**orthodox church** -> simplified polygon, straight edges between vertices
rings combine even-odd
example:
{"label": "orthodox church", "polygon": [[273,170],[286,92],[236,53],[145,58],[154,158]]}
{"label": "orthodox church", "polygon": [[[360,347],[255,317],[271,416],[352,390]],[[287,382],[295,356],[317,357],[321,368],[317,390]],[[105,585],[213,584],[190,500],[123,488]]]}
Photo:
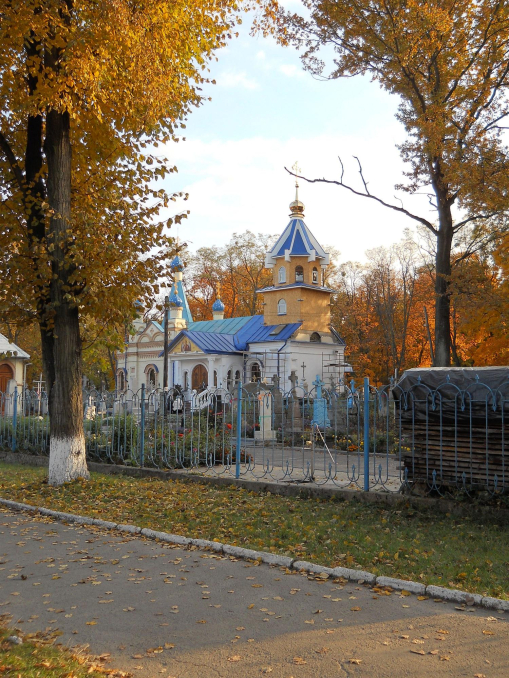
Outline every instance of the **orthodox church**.
{"label": "orthodox church", "polygon": [[[290,221],[272,249],[266,254],[265,266],[273,271],[273,284],[257,291],[263,298],[263,315],[229,318],[224,317],[225,306],[218,296],[212,307],[213,320],[193,322],[183,283],[184,265],[178,254],[171,263],[174,281],[169,299],[168,350],[168,387],[180,386],[189,394],[219,387],[231,389],[239,380],[243,383],[263,381],[277,384],[284,392],[298,385],[309,391],[317,375],[329,386],[340,382],[349,368],[344,359],[345,343],[331,325],[330,303],[333,290],[324,285],[324,272],[329,262],[329,254],[325,252],[304,222],[304,204],[299,201],[297,184],[296,198],[290,205]],[[117,389],[137,391],[144,382],[148,389],[163,388],[164,325],[152,320],[146,323],[140,318],[134,322],[135,333],[129,337],[125,352],[117,356]]]}

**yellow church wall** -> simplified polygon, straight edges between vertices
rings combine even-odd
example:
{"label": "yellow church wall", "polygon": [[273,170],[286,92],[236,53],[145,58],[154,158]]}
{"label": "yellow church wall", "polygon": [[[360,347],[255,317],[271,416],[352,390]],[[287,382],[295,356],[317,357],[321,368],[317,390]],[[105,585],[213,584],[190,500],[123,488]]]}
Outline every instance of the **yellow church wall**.
{"label": "yellow church wall", "polygon": [[[302,266],[304,273],[304,283],[313,284],[312,279],[312,274],[313,268],[317,268],[318,278],[317,286],[321,284],[321,276],[322,278],[321,268],[319,260],[312,262],[308,262],[308,256],[292,256],[291,261],[287,261],[282,257],[277,257],[277,262],[273,269],[273,283],[277,286],[283,285],[295,282],[295,270],[298,265]],[[286,283],[279,283],[279,271],[281,267],[284,267],[286,272]]]}
{"label": "yellow church wall", "polygon": [[[299,288],[276,290],[264,293],[264,321],[266,325],[286,324],[303,321],[301,329],[311,331],[328,332],[330,324],[330,294],[322,291],[299,287]],[[287,315],[278,315],[277,307],[279,299],[285,299],[287,307]]]}

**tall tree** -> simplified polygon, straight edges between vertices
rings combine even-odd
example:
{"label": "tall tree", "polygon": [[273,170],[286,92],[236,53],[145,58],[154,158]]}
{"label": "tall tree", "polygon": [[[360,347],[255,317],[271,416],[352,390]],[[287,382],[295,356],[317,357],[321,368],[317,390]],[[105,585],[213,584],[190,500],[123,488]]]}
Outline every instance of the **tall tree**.
{"label": "tall tree", "polygon": [[225,306],[226,317],[252,315],[262,312],[261,299],[256,290],[272,283],[272,272],[265,268],[265,255],[275,240],[273,236],[247,231],[241,234],[234,233],[228,244],[222,247],[200,248],[195,255],[189,257],[189,267],[185,277],[188,287],[189,299],[194,319],[209,319],[212,302],[218,292]]}
{"label": "tall tree", "polygon": [[157,280],[165,273],[164,252],[169,243],[162,222],[156,221],[160,208],[168,205],[169,195],[153,186],[173,168],[152,149],[175,138],[189,111],[203,102],[201,86],[205,81],[207,64],[216,49],[224,45],[236,22],[237,5],[234,0],[156,0],[99,2],[87,0],[5,0],[0,13],[0,274],[4,282],[0,294],[0,309],[14,319],[34,318],[39,325],[50,412],[50,482],[55,485],[87,474],[82,416],[80,319],[85,317],[120,325],[132,314],[135,298],[149,299],[157,289]]}
{"label": "tall tree", "polygon": [[407,182],[400,188],[412,194],[427,190],[437,215],[436,223],[397,204],[392,204],[370,193],[360,165],[361,182],[359,189],[345,183],[343,169],[339,181],[317,180],[335,184],[406,215],[429,229],[436,241],[435,278],[435,365],[448,367],[451,357],[451,252],[455,236],[469,223],[489,220],[508,208],[508,158],[502,136],[503,122],[509,113],[506,93],[509,80],[509,5],[501,0],[357,0],[303,0],[307,17],[280,10],[277,28],[281,40],[304,49],[303,59],[306,69],[319,76],[326,69],[319,50],[325,45],[334,51],[333,66],[329,76],[333,79],[367,73],[386,90],[398,96],[400,102],[398,116],[408,134],[408,139],[400,148],[403,159],[408,165]]}

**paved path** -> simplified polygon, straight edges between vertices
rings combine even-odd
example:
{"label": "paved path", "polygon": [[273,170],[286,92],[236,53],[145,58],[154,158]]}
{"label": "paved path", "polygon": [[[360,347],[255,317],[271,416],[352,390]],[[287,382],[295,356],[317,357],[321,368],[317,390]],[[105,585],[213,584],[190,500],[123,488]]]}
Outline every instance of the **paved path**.
{"label": "paved path", "polygon": [[65,525],[50,519],[0,510],[0,614],[12,614],[13,624],[25,632],[59,628],[66,644],[88,643],[95,654],[110,653],[112,665],[132,671],[137,678],[164,676],[171,678],[250,677],[269,675],[273,678],[429,677],[430,671],[441,677],[478,676],[505,678],[509,673],[509,615],[471,608],[459,611],[453,604],[418,601],[415,596],[379,595],[364,585],[313,580],[304,575],[227,558],[199,550],[186,550],[140,538],[94,528]]}

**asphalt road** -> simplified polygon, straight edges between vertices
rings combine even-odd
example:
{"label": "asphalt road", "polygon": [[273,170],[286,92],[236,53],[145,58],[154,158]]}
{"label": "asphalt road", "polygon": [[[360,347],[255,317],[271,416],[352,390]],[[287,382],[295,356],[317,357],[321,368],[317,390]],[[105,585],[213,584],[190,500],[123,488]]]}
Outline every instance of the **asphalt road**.
{"label": "asphalt road", "polygon": [[137,537],[93,528],[67,525],[49,519],[0,510],[0,614],[12,615],[12,625],[26,632],[58,628],[63,632],[62,639],[67,645],[88,644],[94,654],[111,653],[110,666],[131,671],[138,678],[165,676],[169,678],[247,677],[269,675],[273,678],[429,677],[430,671],[441,677],[509,677],[509,615],[468,607],[459,610],[455,605],[396,594],[380,595],[365,585],[318,580],[265,565],[257,565],[198,550],[187,550]]}

